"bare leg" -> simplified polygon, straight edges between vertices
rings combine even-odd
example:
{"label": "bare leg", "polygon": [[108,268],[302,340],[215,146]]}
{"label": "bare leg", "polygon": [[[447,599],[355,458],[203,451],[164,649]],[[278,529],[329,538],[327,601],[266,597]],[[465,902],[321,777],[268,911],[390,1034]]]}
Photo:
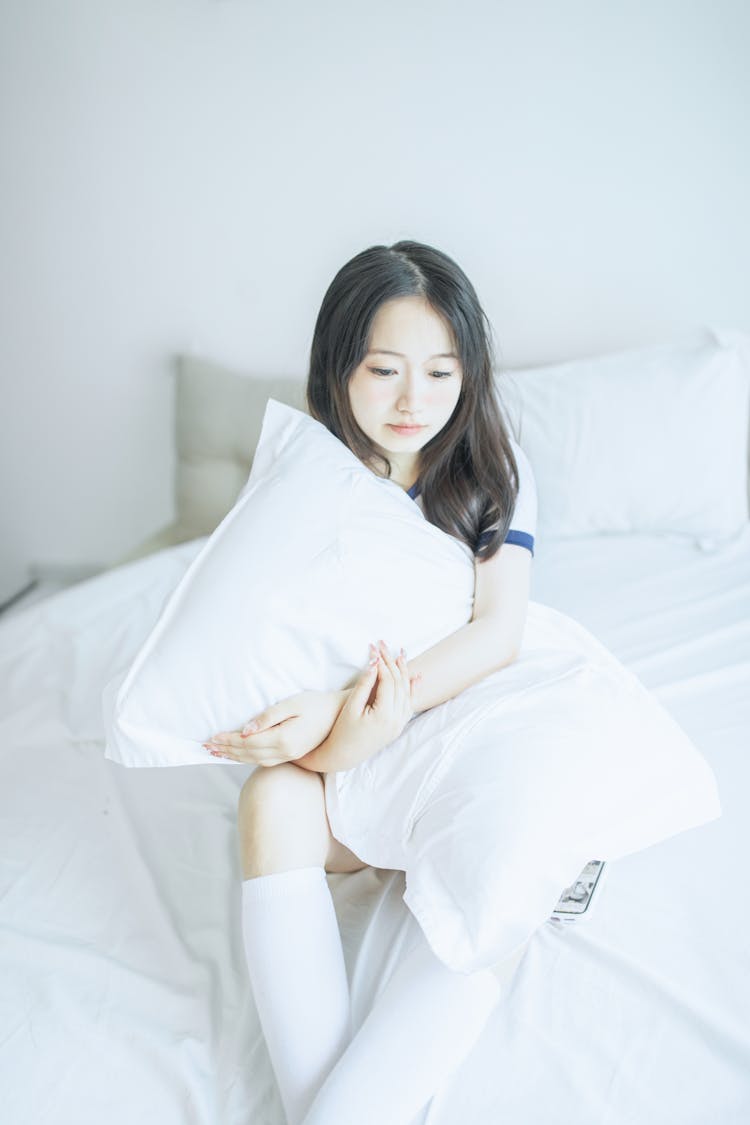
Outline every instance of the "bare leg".
{"label": "bare leg", "polygon": [[326,814],[322,778],[289,762],[272,768],[257,767],[242,787],[238,811],[242,872],[242,925],[248,970],[258,1013],[289,1124],[298,1125],[314,1096],[351,1037],[349,989],[338,924],[325,873],[327,863],[330,870],[355,870],[365,865],[331,836]]}

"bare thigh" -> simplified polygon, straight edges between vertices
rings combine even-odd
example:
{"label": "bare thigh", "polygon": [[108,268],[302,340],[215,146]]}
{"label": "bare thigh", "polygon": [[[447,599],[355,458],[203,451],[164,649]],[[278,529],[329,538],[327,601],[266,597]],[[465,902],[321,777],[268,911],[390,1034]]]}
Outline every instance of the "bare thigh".
{"label": "bare thigh", "polygon": [[238,825],[242,878],[246,879],[307,866],[321,865],[329,873],[343,873],[361,870],[367,864],[332,835],[325,805],[324,775],[304,769],[291,761],[272,767],[257,767],[243,784],[238,803]]}

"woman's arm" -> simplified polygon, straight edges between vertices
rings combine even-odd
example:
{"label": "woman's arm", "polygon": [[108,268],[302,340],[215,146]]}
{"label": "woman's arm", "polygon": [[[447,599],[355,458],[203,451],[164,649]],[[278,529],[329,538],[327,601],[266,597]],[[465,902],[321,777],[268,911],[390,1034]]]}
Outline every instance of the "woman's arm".
{"label": "woman's arm", "polygon": [[[490,560],[475,563],[475,594],[473,619],[408,663],[408,675],[414,682],[411,691],[411,705],[416,714],[449,700],[471,685],[514,661],[520,652],[527,611],[532,553],[526,548],[517,544],[504,544]],[[377,751],[362,754],[354,748],[347,750],[339,740],[327,739],[296,763],[305,768],[324,773],[351,768]]]}
{"label": "woman's arm", "polygon": [[[445,638],[405,666],[408,677],[413,681],[421,674],[422,678],[412,683],[410,705],[412,715],[452,698],[465,688],[516,659],[514,653],[501,660],[498,655],[497,623],[490,618],[470,622]],[[371,757],[398,735],[393,735],[385,741],[348,740],[335,723],[329,736],[317,747],[304,756],[297,759],[295,764],[314,772],[329,773],[350,769]]]}
{"label": "woman's arm", "polygon": [[[469,622],[408,663],[409,678],[423,677],[412,686],[411,704],[414,715],[452,698],[465,688],[512,662],[516,657],[516,652],[499,644],[498,622],[490,617]],[[365,749],[345,746],[340,737],[335,740],[329,737],[306,755],[297,759],[295,764],[312,771],[326,773],[352,768],[378,751],[382,746]]]}
{"label": "woman's arm", "polygon": [[531,552],[525,546],[505,543],[488,561],[475,560],[475,593],[472,620],[408,663],[410,676],[422,675],[411,696],[417,713],[446,701],[493,672],[513,662],[520,652],[527,612],[530,586]]}
{"label": "woman's arm", "polygon": [[493,618],[483,618],[469,622],[409,662],[409,675],[422,677],[415,687],[412,698],[415,713],[420,713],[452,698],[468,687],[513,661],[517,654],[509,645],[503,646],[498,623]]}

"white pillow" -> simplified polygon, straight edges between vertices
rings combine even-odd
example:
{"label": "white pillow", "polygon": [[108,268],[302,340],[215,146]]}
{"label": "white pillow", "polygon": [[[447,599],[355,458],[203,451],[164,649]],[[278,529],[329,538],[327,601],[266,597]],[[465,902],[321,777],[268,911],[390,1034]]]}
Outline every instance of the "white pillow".
{"label": "white pillow", "polygon": [[505,373],[497,384],[510,421],[533,467],[538,489],[538,538],[561,538],[605,532],[689,535],[707,549],[738,534],[748,521],[748,420],[750,416],[750,337],[734,332],[701,331],[678,342]]}
{"label": "white pillow", "polygon": [[236,729],[267,705],[303,690],[339,690],[368,665],[368,643],[382,637],[394,651],[403,646],[411,659],[471,619],[474,591],[473,557],[468,547],[428,522],[414,500],[396,483],[376,476],[322,424],[293,407],[269,398],[250,475],[235,504],[187,570],[127,673],[111,679],[104,691],[106,757],[129,766],[220,764],[200,744],[219,730]]}
{"label": "white pillow", "polygon": [[[334,834],[370,864],[406,870],[406,900],[444,963],[463,971],[495,964],[523,943],[554,908],[557,895],[576,878],[585,862],[636,850],[720,814],[713,775],[696,749],[650,693],[582,625],[553,609],[530,602],[520,658],[452,698],[416,716],[389,746],[354,769],[326,775],[326,800]],[[234,729],[269,704],[303,689],[340,689],[366,666],[368,641],[381,637],[412,659],[472,618],[475,561],[469,548],[428,522],[419,507],[399,485],[375,476],[326,428],[303,412],[270,399],[250,477],[237,502],[192,562],[127,673],[108,682],[103,698],[107,757],[128,766],[221,765],[200,744],[217,730]],[[565,777],[564,810],[569,793],[584,795],[574,815],[561,815],[552,781],[544,777],[544,756],[558,759],[549,777]],[[496,753],[475,752],[472,736],[476,730]],[[502,817],[488,799],[492,792],[503,796]]]}

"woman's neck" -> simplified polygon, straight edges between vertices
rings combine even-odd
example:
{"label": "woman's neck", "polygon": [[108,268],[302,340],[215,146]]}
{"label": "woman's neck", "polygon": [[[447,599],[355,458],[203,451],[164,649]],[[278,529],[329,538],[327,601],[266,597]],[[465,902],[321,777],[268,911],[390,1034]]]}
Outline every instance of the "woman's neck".
{"label": "woman's neck", "polygon": [[417,482],[419,478],[419,466],[415,459],[412,463],[406,465],[398,463],[391,454],[389,458],[391,469],[391,473],[388,478],[384,472],[380,471],[380,467],[375,468],[373,464],[369,465],[373,472],[397,485],[408,492]]}
{"label": "woman's neck", "polygon": [[391,463],[391,475],[389,479],[396,483],[406,491],[413,487],[419,478],[419,466],[418,459],[414,458],[409,462],[400,464],[393,460],[392,455],[389,459]]}

